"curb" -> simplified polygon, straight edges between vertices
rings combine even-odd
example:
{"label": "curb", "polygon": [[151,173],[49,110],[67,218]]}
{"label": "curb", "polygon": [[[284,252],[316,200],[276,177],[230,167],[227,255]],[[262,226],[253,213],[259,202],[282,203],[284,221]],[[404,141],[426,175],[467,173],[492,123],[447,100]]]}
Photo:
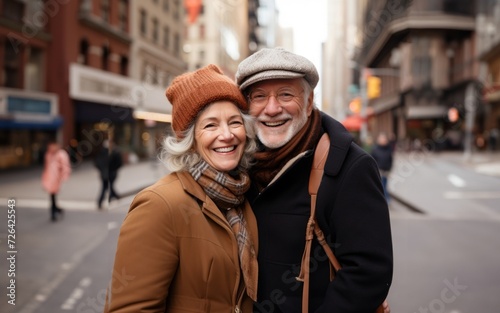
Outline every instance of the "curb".
{"label": "curb", "polygon": [[395,200],[406,207],[411,211],[415,213],[421,214],[425,214],[427,213],[423,210],[414,205],[398,196],[393,193],[389,192],[391,199]]}

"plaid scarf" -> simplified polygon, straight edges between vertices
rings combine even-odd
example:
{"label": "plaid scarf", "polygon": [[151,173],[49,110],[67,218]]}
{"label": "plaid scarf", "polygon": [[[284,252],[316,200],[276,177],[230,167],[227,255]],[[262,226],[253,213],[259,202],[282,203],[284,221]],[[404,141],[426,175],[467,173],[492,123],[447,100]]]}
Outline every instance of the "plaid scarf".
{"label": "plaid scarf", "polygon": [[245,200],[244,193],[250,188],[250,182],[248,174],[240,171],[220,172],[213,168],[206,161],[202,160],[189,169],[190,174],[200,185],[221,211],[225,213],[226,218],[237,240],[239,251],[240,264],[248,295],[252,300],[256,301],[258,268],[255,249],[252,242],[246,227],[246,222],[243,214],[242,205]]}

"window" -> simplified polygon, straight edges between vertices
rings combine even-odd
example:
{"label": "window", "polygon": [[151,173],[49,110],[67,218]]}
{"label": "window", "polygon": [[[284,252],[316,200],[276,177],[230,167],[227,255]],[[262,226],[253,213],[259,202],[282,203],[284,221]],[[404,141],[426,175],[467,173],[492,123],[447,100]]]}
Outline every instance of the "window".
{"label": "window", "polygon": [[104,45],[102,48],[102,69],[104,70],[108,70],[109,66],[109,59],[110,51],[108,47],[109,46]]}
{"label": "window", "polygon": [[158,84],[158,68],[152,65],[148,64],[146,64],[143,69],[143,77],[142,81],[154,85]]}
{"label": "window", "polygon": [[87,40],[85,38],[80,41],[80,50],[79,54],[78,63],[86,65],[88,65],[88,56],[89,44]]}
{"label": "window", "polygon": [[43,67],[42,63],[43,57],[43,53],[41,49],[34,47],[30,47],[29,55],[29,59],[25,69],[25,83],[26,81],[25,87],[27,90],[31,90],[42,91],[43,89],[43,81],[42,77],[43,71]]}
{"label": "window", "polygon": [[5,0],[1,2],[3,2],[2,13],[3,11],[3,16],[11,20],[21,22],[24,15],[25,6],[24,2],[22,2],[18,0]]}
{"label": "window", "polygon": [[202,22],[199,26],[199,39],[205,39],[205,26]]}
{"label": "window", "polygon": [[20,75],[20,58],[22,54],[17,50],[14,47],[9,40],[6,40],[4,44],[4,78],[3,85],[6,87],[21,88]]}
{"label": "window", "polygon": [[179,0],[173,0],[174,2],[174,10],[173,14],[174,20],[179,20],[179,13],[180,9]]}
{"label": "window", "polygon": [[174,52],[175,56],[179,57],[180,55],[180,38],[179,34],[175,34],[174,39]]}
{"label": "window", "polygon": [[169,48],[170,44],[170,29],[167,25],[165,28],[164,26],[163,46],[167,49]]}
{"label": "window", "polygon": [[119,26],[121,30],[126,32],[127,31],[128,17],[128,0],[121,0],[119,4]]}
{"label": "window", "polygon": [[159,35],[159,24],[157,19],[155,17],[153,20],[153,31],[152,35],[153,41],[154,43],[158,43]]}
{"label": "window", "polygon": [[127,76],[128,70],[128,58],[125,56],[121,56],[120,63],[120,74],[124,76]]}
{"label": "window", "polygon": [[164,12],[168,12],[170,8],[170,0],[163,0],[163,10]]}
{"label": "window", "polygon": [[142,36],[147,36],[147,14],[145,10],[141,10],[140,15],[140,32]]}
{"label": "window", "polygon": [[101,16],[103,20],[109,22],[110,20],[110,9],[109,0],[101,0]]}

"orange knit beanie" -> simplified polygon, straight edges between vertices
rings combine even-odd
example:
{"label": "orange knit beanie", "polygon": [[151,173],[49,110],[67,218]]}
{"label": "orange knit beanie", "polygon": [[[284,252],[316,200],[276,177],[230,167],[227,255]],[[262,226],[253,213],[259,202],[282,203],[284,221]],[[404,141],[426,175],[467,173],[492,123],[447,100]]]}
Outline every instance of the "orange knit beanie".
{"label": "orange knit beanie", "polygon": [[225,76],[220,68],[213,63],[196,71],[180,75],[174,79],[166,91],[166,95],[172,106],[172,127],[177,136],[181,137],[181,132],[186,130],[194,121],[197,115],[205,106],[214,102],[224,100],[231,101],[243,111],[248,111],[248,104],[238,87],[229,77]]}

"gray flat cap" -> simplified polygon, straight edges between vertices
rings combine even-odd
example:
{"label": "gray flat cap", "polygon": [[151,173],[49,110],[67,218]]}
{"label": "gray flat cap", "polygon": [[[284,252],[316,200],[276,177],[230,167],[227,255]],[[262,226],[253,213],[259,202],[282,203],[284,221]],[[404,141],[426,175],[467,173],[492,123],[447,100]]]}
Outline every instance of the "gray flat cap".
{"label": "gray flat cap", "polygon": [[282,48],[265,48],[244,59],[239,65],[235,76],[236,82],[239,86],[240,90],[244,90],[249,86],[260,81],[272,79],[290,79],[304,77],[314,89],[318,82],[319,76],[316,68],[313,63],[304,57],[293,53]]}

